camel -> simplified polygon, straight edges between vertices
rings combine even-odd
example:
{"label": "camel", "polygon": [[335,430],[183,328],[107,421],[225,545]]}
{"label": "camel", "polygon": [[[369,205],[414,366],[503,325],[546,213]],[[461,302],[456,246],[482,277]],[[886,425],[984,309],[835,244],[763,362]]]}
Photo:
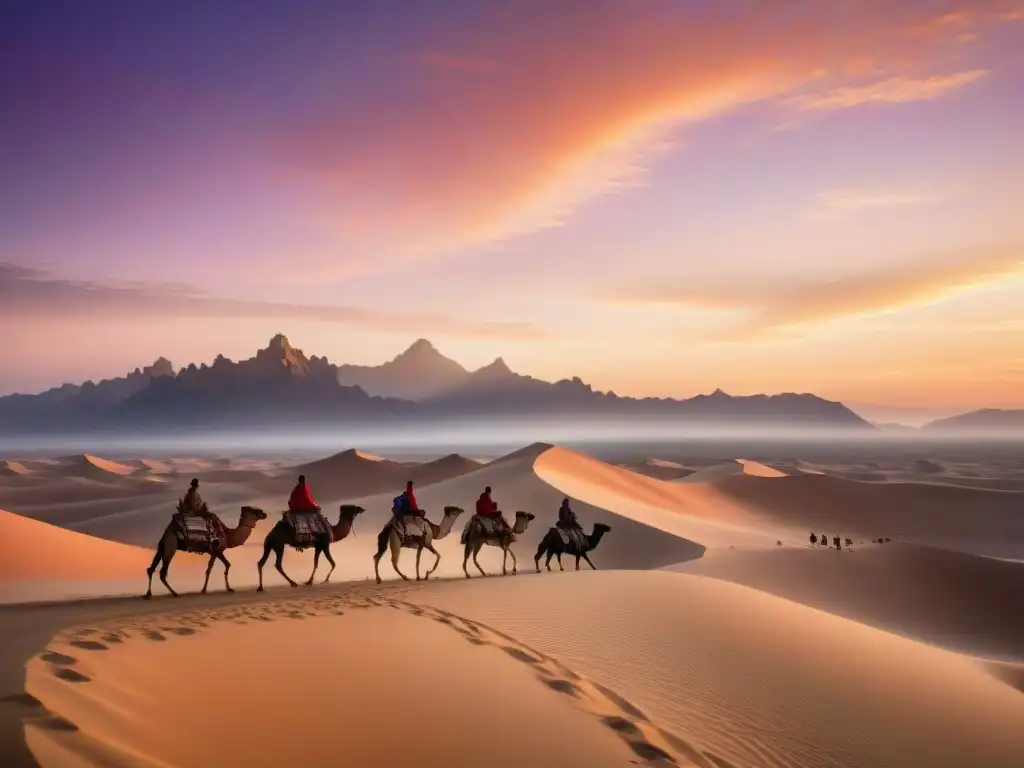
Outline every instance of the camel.
{"label": "camel", "polygon": [[571,540],[568,544],[564,543],[557,527],[552,527],[541,542],[535,556],[536,571],[540,574],[540,559],[546,552],[547,556],[545,563],[546,570],[551,571],[550,561],[554,555],[557,559],[559,568],[564,571],[561,561],[561,554],[567,554],[576,558],[576,571],[580,570],[580,559],[583,558],[595,571],[596,568],[588,557],[587,552],[596,548],[604,535],[611,530],[610,526],[598,522],[594,526],[592,534],[586,536],[587,548],[582,551],[578,551],[575,541]]}
{"label": "camel", "polygon": [[[341,505],[338,524],[331,526],[331,537],[324,536],[313,542],[314,556],[313,570],[305,585],[312,586],[321,554],[329,561],[330,569],[323,583],[327,583],[336,566],[330,551],[330,545],[347,537],[351,531],[356,517],[366,510],[362,507],[354,505]],[[298,586],[285,572],[282,565],[285,545],[297,548],[295,542],[295,530],[283,516],[267,535],[264,542],[264,552],[258,563],[259,584],[256,591],[263,592],[263,567],[273,551],[275,555],[275,568],[288,582],[292,588]]]}
{"label": "camel", "polygon": [[477,555],[484,545],[496,546],[501,548],[503,552],[502,575],[507,575],[507,559],[510,554],[513,560],[513,575],[517,574],[517,560],[510,547],[516,540],[516,536],[524,533],[527,529],[530,522],[535,519],[535,515],[522,511],[517,511],[511,531],[504,532],[498,535],[485,535],[480,525],[471,520],[464,531],[463,542],[465,546],[463,568],[466,578],[471,578],[467,568],[468,559],[472,556],[474,564],[483,576],[488,576],[478,562]]}
{"label": "camel", "polygon": [[[148,589],[144,597],[148,599],[152,598],[152,577],[158,565],[162,562],[159,578],[174,598],[179,596],[167,581],[168,570],[175,553],[184,548],[177,535],[177,525],[173,520],[168,525],[158,543],[155,556],[147,571],[148,579]],[[249,506],[242,506],[240,513],[239,525],[233,529],[225,527],[226,535],[226,543],[224,549],[236,548],[244,544],[250,536],[257,522],[268,517],[262,510]],[[227,576],[231,566],[220,547],[211,551],[201,594],[206,594],[209,580],[215,560],[220,560],[225,566],[224,576],[226,591],[233,592]]]}
{"label": "camel", "polygon": [[425,581],[437,568],[440,561],[440,555],[434,548],[432,542],[444,538],[450,533],[455,521],[465,510],[455,506],[445,506],[444,515],[440,524],[435,524],[423,517],[429,532],[427,536],[406,535],[401,541],[393,526],[394,520],[391,518],[379,534],[377,539],[378,549],[373,558],[376,581],[379,585],[382,581],[379,572],[379,563],[386,550],[390,547],[392,565],[396,573],[404,580],[409,579],[399,568],[398,563],[402,547],[416,549],[416,580],[420,580],[420,562],[422,551],[426,549],[435,555],[435,565],[428,570],[423,578]]}

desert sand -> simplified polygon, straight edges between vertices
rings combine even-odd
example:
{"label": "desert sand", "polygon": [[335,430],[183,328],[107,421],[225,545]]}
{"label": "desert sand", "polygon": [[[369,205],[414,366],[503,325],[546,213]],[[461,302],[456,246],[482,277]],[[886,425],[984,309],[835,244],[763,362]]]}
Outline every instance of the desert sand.
{"label": "desert sand", "polygon": [[[1016,482],[1018,466],[968,468],[950,460],[860,461],[859,468],[888,477],[856,480],[823,459],[636,459],[613,464],[568,448],[538,443],[485,463],[453,454],[426,462],[401,461],[355,449],[307,462],[199,457],[10,457],[0,484],[0,577],[0,748],[19,766],[223,766],[226,755],[244,765],[281,765],[301,749],[305,765],[598,765],[797,766],[1024,766],[1024,623],[1018,605],[1024,590],[1024,563],[1007,561],[1024,540],[1023,495],[999,486]],[[154,546],[192,475],[201,477],[203,495],[230,526],[246,503],[268,512],[246,545],[228,551],[235,594],[225,594],[218,563],[209,594],[139,601]],[[268,563],[265,594],[252,592],[262,543],[300,471],[333,523],[343,502],[365,507],[352,534],[331,547],[338,566],[329,585],[289,589]],[[401,582],[383,558],[384,585],[369,582],[378,533],[407,478],[435,523],[446,504],[468,510],[438,543],[440,580]],[[458,536],[485,485],[509,518],[519,509],[537,516],[515,545],[519,576],[465,580]],[[590,556],[601,571],[574,573],[575,557],[562,557],[565,572],[534,574],[533,554],[567,495],[587,531],[599,523],[611,528]],[[169,573],[176,590],[193,594],[201,585],[207,557],[178,553]],[[283,566],[303,582],[312,568],[311,553],[287,549]],[[843,551],[809,546],[810,530],[854,539]],[[479,559],[489,574],[500,574],[501,550],[486,546]],[[972,473],[992,487],[929,481],[940,472],[953,479]],[[399,567],[414,574],[414,552],[405,549]],[[188,738],[167,723],[188,723]]]}

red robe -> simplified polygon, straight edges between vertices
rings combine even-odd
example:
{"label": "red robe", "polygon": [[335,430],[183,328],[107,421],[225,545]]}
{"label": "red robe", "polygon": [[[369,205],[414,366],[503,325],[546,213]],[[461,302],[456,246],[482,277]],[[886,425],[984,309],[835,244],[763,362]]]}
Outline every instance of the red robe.
{"label": "red robe", "polygon": [[498,518],[498,505],[488,494],[484,493],[479,498],[476,504],[476,514],[485,517]]}
{"label": "red robe", "polygon": [[298,484],[293,490],[289,499],[288,506],[290,511],[309,511],[316,510],[317,506],[311,495],[307,484]]}
{"label": "red robe", "polygon": [[407,515],[423,516],[423,512],[419,508],[418,503],[411,488],[407,488],[404,492],[408,503]]}

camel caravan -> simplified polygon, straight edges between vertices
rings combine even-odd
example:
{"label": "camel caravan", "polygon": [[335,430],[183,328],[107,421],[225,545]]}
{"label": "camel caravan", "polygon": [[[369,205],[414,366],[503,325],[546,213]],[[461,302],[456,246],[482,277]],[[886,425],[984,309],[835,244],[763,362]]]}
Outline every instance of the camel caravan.
{"label": "camel caravan", "polygon": [[[213,566],[218,560],[224,564],[225,591],[233,592],[228,576],[231,564],[224,552],[245,544],[258,522],[268,517],[262,509],[243,505],[237,527],[229,528],[201,499],[198,479],[193,479],[157,546],[154,558],[147,571],[149,585],[144,598],[152,598],[152,579],[159,565],[159,579],[173,597],[179,596],[167,580],[170,563],[178,550],[210,556],[201,593],[206,595]],[[258,591],[263,592],[263,567],[273,553],[275,568],[292,588],[299,585],[283,569],[285,547],[314,550],[313,570],[304,585],[313,585],[322,554],[330,567],[322,583],[328,583],[336,565],[330,548],[351,534],[356,518],[366,510],[361,506],[346,504],[340,506],[338,522],[333,526],[314,500],[304,476],[300,475],[288,501],[288,507],[264,539],[263,553],[258,562]],[[393,501],[392,516],[377,536],[377,550],[373,557],[375,582],[382,583],[378,564],[389,549],[393,569],[404,581],[410,578],[398,567],[402,549],[414,549],[416,580],[428,579],[440,565],[441,557],[433,543],[449,535],[464,510],[456,506],[446,506],[440,523],[432,523],[416,500],[412,480]],[[477,500],[475,513],[466,522],[460,535],[464,553],[462,568],[466,578],[472,578],[468,568],[470,558],[481,575],[488,576],[476,558],[485,545],[502,550],[502,575],[508,575],[507,562],[511,556],[513,575],[517,574],[517,560],[512,546],[536,517],[526,511],[517,511],[511,525],[492,497],[489,485]],[[597,523],[590,535],[585,534],[567,497],[559,509],[557,522],[542,539],[534,558],[537,573],[541,572],[540,559],[546,555],[545,566],[549,572],[553,556],[562,570],[562,554],[575,557],[578,571],[581,559],[596,570],[588,555],[612,528]],[[434,555],[434,564],[421,576],[420,563],[423,549]]]}

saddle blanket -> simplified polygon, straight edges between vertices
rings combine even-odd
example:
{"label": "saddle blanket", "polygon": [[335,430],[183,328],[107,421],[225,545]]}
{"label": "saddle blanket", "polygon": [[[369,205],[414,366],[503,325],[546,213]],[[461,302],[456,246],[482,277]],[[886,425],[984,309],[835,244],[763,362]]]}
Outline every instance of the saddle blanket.
{"label": "saddle blanket", "polygon": [[583,552],[588,548],[588,543],[582,530],[579,527],[565,528],[556,525],[555,529],[558,533],[564,545],[571,545],[577,548],[578,551]]}
{"label": "saddle blanket", "polygon": [[294,529],[295,546],[298,550],[313,546],[317,538],[331,535],[330,523],[321,512],[315,510],[307,511],[290,511],[283,512],[283,519]]}
{"label": "saddle blanket", "polygon": [[423,518],[416,516],[403,516],[400,518],[394,518],[393,523],[396,531],[399,535],[400,539],[404,540],[410,538],[424,538],[427,534],[426,524]]}
{"label": "saddle blanket", "polygon": [[505,530],[498,519],[474,515],[467,522],[463,529],[461,537],[461,543],[465,544],[467,540],[469,532],[473,526],[479,527],[486,538],[496,537]]}
{"label": "saddle blanket", "polygon": [[176,525],[177,529],[176,534],[184,551],[203,554],[209,554],[216,549],[224,549],[226,542],[226,528],[220,520],[212,514],[208,517],[182,512],[177,512],[172,516],[172,520]]}

